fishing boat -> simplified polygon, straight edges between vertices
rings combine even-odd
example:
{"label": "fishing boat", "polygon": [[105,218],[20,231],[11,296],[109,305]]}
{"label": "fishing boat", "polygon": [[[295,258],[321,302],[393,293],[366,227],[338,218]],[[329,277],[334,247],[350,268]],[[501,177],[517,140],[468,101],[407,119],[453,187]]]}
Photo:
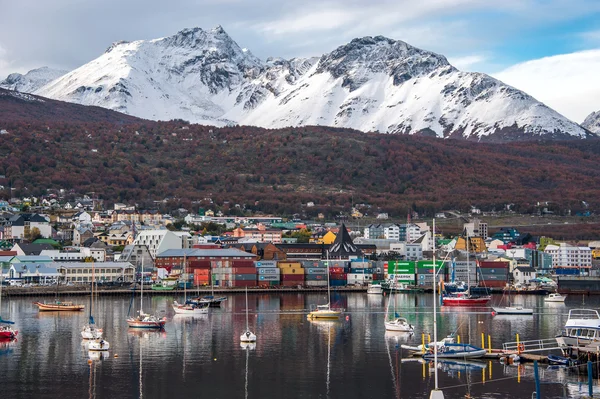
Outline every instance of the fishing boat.
{"label": "fishing boat", "polygon": [[103,330],[95,325],[95,321],[92,312],[93,312],[94,288],[94,265],[92,262],[92,280],[90,284],[90,304],[88,324],[84,326],[81,332],[82,338],[90,340],[101,339],[103,334]]}
{"label": "fishing boat", "polygon": [[256,342],[256,335],[250,331],[249,326],[249,312],[248,299],[247,286],[245,291],[246,307],[246,331],[241,334],[240,339],[241,342],[249,343]]}
{"label": "fishing boat", "polygon": [[182,305],[176,301],[173,302],[172,307],[176,314],[183,314],[192,315],[203,314],[207,314],[209,310],[209,303],[196,303],[187,300],[187,264],[184,257],[184,271],[183,275],[184,297],[184,301]]}
{"label": "fishing boat", "polygon": [[[511,304],[511,297],[510,290],[504,292],[507,296],[508,305],[503,307],[502,306],[492,307],[494,313],[500,315],[533,315],[533,308],[525,308],[519,305],[513,306]],[[503,297],[504,299],[504,294]],[[502,303],[502,298],[501,301]]]}
{"label": "fishing boat", "polygon": [[485,306],[492,298],[488,295],[476,295],[471,293],[469,266],[470,262],[469,253],[469,236],[467,235],[466,243],[467,255],[467,290],[463,292],[456,292],[447,294],[442,296],[442,306],[457,306],[466,307]]}
{"label": "fishing boat", "polygon": [[166,322],[166,317],[159,318],[158,316],[144,313],[143,308],[143,257],[142,259],[142,263],[140,299],[140,309],[137,316],[127,318],[127,323],[130,328],[159,329],[163,329]]}
{"label": "fishing boat", "polygon": [[[449,343],[445,344],[438,348],[437,357],[443,359],[456,358],[467,359],[482,358],[486,353],[486,349],[480,348],[470,344],[458,343]],[[424,354],[422,358],[430,360],[434,358],[433,350],[429,352]]]}
{"label": "fishing boat", "polygon": [[383,293],[383,289],[381,284],[375,284],[371,283],[370,285],[369,283],[367,290],[367,294],[371,294],[380,295]]}
{"label": "fishing boat", "polygon": [[392,331],[412,333],[414,330],[412,325],[408,323],[407,319],[399,315],[396,310],[397,308],[397,294],[393,296],[393,300],[394,304],[393,311],[393,315],[391,318],[389,313],[390,305],[392,302],[392,298],[390,297],[387,304],[386,311],[386,318],[384,322],[385,327],[386,331]]}
{"label": "fishing boat", "polygon": [[341,310],[335,310],[331,308],[330,284],[329,277],[329,250],[327,250],[327,287],[328,303],[323,305],[318,305],[306,316],[310,319],[338,319],[341,314]]}
{"label": "fishing boat", "polygon": [[84,309],[86,305],[79,304],[75,304],[70,301],[61,301],[57,300],[51,303],[43,302],[34,302],[35,305],[38,306],[39,311],[80,311]]}
{"label": "fishing boat", "polygon": [[157,291],[172,291],[176,289],[177,287],[177,283],[178,279],[176,278],[167,277],[156,283],[151,286],[151,289]]}
{"label": "fishing boat", "polygon": [[564,295],[564,296],[559,293],[552,293],[545,297],[544,300],[546,302],[564,302],[566,298],[566,295]]}
{"label": "fishing boat", "polygon": [[562,333],[555,337],[557,342],[560,347],[576,346],[577,347],[586,346],[593,343],[596,344],[600,343],[600,316],[597,310],[593,309],[570,309],[569,316]]}
{"label": "fishing boat", "polygon": [[[15,324],[13,321],[7,320],[2,319],[1,314],[0,316],[0,340],[5,340],[5,341],[14,339],[18,335],[18,331],[12,329],[11,325]],[[0,273],[0,313],[2,309],[1,305],[2,303],[2,281],[1,270]]]}

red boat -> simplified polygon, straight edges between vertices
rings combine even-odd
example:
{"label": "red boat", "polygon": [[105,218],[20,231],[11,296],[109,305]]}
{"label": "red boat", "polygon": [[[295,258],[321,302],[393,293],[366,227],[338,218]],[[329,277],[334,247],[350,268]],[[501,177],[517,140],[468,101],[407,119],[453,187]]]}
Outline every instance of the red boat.
{"label": "red boat", "polygon": [[456,292],[458,293],[453,293],[446,296],[442,297],[442,304],[445,306],[484,306],[490,301],[491,297],[489,296],[484,296],[472,295],[468,292]]}
{"label": "red boat", "polygon": [[11,327],[7,326],[0,326],[0,340],[13,339],[17,336],[18,332],[18,331],[13,330]]}

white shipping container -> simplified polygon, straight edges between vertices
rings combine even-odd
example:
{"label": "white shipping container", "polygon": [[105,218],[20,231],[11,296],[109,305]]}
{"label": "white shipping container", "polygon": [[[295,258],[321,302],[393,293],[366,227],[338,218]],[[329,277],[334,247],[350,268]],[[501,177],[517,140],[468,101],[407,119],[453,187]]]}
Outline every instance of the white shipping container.
{"label": "white shipping container", "polygon": [[257,274],[262,275],[279,275],[281,270],[278,268],[257,268]]}
{"label": "white shipping container", "polygon": [[327,281],[305,281],[305,286],[310,287],[327,287]]}

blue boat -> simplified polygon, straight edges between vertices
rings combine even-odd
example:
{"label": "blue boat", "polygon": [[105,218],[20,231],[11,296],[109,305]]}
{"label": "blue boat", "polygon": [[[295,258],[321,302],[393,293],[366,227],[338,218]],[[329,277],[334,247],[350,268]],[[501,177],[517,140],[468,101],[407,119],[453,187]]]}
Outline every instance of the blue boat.
{"label": "blue boat", "polygon": [[549,355],[547,356],[549,364],[552,365],[569,366],[573,360],[569,359],[571,358],[554,355]]}
{"label": "blue boat", "polygon": [[[444,359],[455,358],[468,359],[479,358],[483,357],[487,353],[486,349],[480,348],[470,344],[458,343],[446,343],[438,348],[438,352],[437,355],[438,359]],[[434,355],[433,350],[429,352],[424,354],[422,358],[429,360],[434,360]]]}

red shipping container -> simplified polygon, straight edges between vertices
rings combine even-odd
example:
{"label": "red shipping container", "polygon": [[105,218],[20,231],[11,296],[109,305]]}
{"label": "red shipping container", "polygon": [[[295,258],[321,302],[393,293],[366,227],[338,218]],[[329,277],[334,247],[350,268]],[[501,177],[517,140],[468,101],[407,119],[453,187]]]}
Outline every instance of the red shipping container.
{"label": "red shipping container", "polygon": [[330,273],[330,279],[333,280],[347,280],[347,273]]}
{"label": "red shipping container", "polygon": [[479,267],[482,268],[489,268],[504,269],[508,269],[509,267],[509,262],[505,262],[499,261],[500,262],[488,261],[480,261],[479,263]]}
{"label": "red shipping container", "polygon": [[345,271],[343,267],[330,267],[329,269],[330,273],[344,273],[344,271]]}
{"label": "red shipping container", "polygon": [[252,260],[231,260],[230,263],[231,263],[231,267],[254,267],[254,261]]}
{"label": "red shipping container", "polygon": [[209,285],[210,281],[211,280],[207,277],[209,276],[203,276],[195,275],[194,278],[194,285],[196,286]]}
{"label": "red shipping container", "polygon": [[202,269],[196,268],[198,269],[194,269],[194,274],[199,275],[206,275],[210,274],[210,269]]}
{"label": "red shipping container", "polygon": [[503,288],[505,287],[507,282],[506,281],[498,280],[489,280],[485,281],[480,281],[479,283],[479,287],[498,288]]}
{"label": "red shipping container", "polygon": [[281,277],[281,281],[288,281],[303,282],[304,280],[304,274],[295,274],[297,275],[289,274],[282,274]]}
{"label": "red shipping container", "polygon": [[254,267],[234,267],[233,269],[233,273],[236,274],[256,274],[257,272],[256,268]]}

